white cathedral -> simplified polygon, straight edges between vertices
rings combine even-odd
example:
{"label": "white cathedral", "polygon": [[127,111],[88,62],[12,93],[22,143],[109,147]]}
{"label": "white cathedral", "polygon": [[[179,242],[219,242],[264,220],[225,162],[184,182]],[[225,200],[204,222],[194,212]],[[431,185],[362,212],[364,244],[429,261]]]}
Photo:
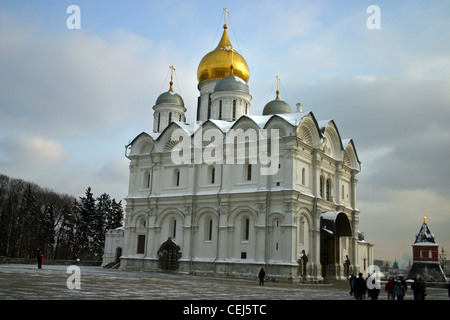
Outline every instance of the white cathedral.
{"label": "white cathedral", "polygon": [[[196,123],[185,123],[185,107],[182,97],[173,91],[172,78],[169,91],[161,94],[153,107],[153,133],[142,132],[126,146],[126,156],[130,161],[129,189],[126,198],[124,227],[108,231],[106,235],[103,265],[120,263],[120,268],[128,270],[163,271],[238,278],[256,278],[260,268],[264,268],[268,277],[276,281],[318,281],[329,279],[343,279],[352,273],[364,272],[367,267],[373,264],[373,245],[365,241],[358,230],[360,213],[357,207],[357,175],[361,169],[353,139],[342,139],[334,120],[319,121],[312,112],[303,112],[301,104],[297,104],[295,111],[276,94],[276,98],[265,105],[262,115],[251,115],[251,98],[248,84],[250,72],[246,61],[231,45],[225,24],[222,36],[216,48],[204,56],[198,67],[197,74],[199,92]],[[254,156],[258,149],[250,149],[252,137],[267,142],[272,164],[263,163]],[[174,139],[174,132],[182,131],[189,138],[188,145],[192,152],[180,152],[180,140]],[[232,153],[236,161],[229,161],[229,143],[242,144],[245,154]],[[206,155],[208,150],[215,161],[197,161],[196,155]],[[244,139],[226,139],[229,132],[240,132]],[[174,155],[182,153],[188,161],[174,163]],[[264,168],[275,163],[276,167],[271,174],[264,173]],[[260,148],[266,144],[256,144]],[[196,137],[201,132],[200,140]]]}

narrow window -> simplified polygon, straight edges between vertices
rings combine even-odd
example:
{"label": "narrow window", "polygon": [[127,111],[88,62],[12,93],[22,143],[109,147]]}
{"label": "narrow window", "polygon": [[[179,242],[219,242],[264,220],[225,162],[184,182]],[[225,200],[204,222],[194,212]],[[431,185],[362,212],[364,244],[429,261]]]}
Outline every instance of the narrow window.
{"label": "narrow window", "polygon": [[344,194],[345,190],[344,184],[343,186],[342,184],[341,190],[342,196],[341,194],[341,199],[344,200],[345,198]]}
{"label": "narrow window", "polygon": [[247,166],[247,181],[251,181],[252,177],[252,166],[253,165],[249,164]]}
{"label": "narrow window", "polygon": [[320,196],[322,199],[324,195],[324,177],[322,176],[320,176],[320,184],[319,188]]}
{"label": "narrow window", "polygon": [[179,186],[180,182],[180,171],[178,170],[176,170],[175,175],[176,175],[175,178],[176,181],[175,182],[176,186]]}
{"label": "narrow window", "polygon": [[249,240],[249,233],[250,223],[248,217],[245,221],[245,231],[244,240]]}
{"label": "narrow window", "polygon": [[160,132],[160,113],[158,113],[157,127],[157,131]]}
{"label": "narrow window", "polygon": [[173,239],[176,238],[176,229],[177,223],[176,219],[174,219],[173,224],[173,228],[172,237]]}
{"label": "narrow window", "polygon": [[169,125],[172,121],[172,114],[173,113],[169,112],[168,121],[168,123]]}
{"label": "narrow window", "polygon": [[219,103],[219,115],[218,117],[220,121],[222,118],[222,100],[220,100]]}
{"label": "narrow window", "polygon": [[211,115],[211,94],[209,94],[208,99],[208,106],[207,119],[210,119]]}
{"label": "narrow window", "polygon": [[182,120],[182,115],[180,113],[179,118],[180,123]]}
{"label": "narrow window", "polygon": [[137,252],[137,254],[144,254],[145,252],[145,235],[138,235]]}
{"label": "narrow window", "polygon": [[331,183],[330,179],[327,179],[326,182],[326,200],[330,201],[331,199]]}
{"label": "narrow window", "polygon": [[197,121],[200,121],[200,108],[201,102],[201,98],[199,95],[197,103]]}
{"label": "narrow window", "polygon": [[215,182],[215,170],[214,166],[211,170],[211,184],[214,184]]}
{"label": "narrow window", "polygon": [[209,221],[209,229],[208,236],[208,240],[212,240],[212,232],[213,222],[211,218]]}
{"label": "narrow window", "polygon": [[150,174],[149,172],[145,172],[144,179],[144,187],[148,189],[150,188]]}
{"label": "narrow window", "polygon": [[233,100],[233,104],[232,115],[232,119],[233,121],[236,120],[236,100]]}
{"label": "narrow window", "polygon": [[302,168],[302,185],[305,185],[305,168]]}

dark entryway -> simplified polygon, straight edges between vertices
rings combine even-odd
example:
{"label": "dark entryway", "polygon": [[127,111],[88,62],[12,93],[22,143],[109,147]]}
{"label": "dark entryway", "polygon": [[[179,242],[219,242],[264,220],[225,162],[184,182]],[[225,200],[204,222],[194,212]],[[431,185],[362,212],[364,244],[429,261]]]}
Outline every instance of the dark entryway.
{"label": "dark entryway", "polygon": [[346,236],[351,237],[352,235],[351,225],[345,213],[341,212],[326,212],[321,215],[320,226],[320,260],[322,268],[322,277],[339,276],[338,266],[341,262],[339,240],[340,236]]}
{"label": "dark entryway", "polygon": [[173,242],[169,236],[168,240],[161,245],[158,251],[159,263],[161,270],[177,270],[179,265],[178,260],[180,259],[181,255],[180,247]]}

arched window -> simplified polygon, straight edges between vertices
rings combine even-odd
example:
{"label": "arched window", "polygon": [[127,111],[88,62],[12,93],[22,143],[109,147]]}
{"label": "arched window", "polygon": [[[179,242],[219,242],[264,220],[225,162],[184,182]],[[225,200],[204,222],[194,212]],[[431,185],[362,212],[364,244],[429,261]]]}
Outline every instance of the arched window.
{"label": "arched window", "polygon": [[207,115],[207,119],[210,119],[211,117],[211,92],[208,97],[208,104]]}
{"label": "arched window", "polygon": [[324,198],[324,177],[322,176],[320,176],[320,182],[319,189],[320,197],[323,198]]}
{"label": "arched window", "polygon": [[326,200],[331,201],[331,181],[332,180],[328,179],[326,181]]}
{"label": "arched window", "polygon": [[176,238],[177,221],[176,218],[175,220],[174,218],[172,225],[171,236],[172,234],[172,239]]}
{"label": "arched window", "polygon": [[172,114],[173,113],[169,112],[168,119],[168,123],[169,125],[172,121]]}
{"label": "arched window", "polygon": [[158,113],[157,128],[158,133],[160,130],[160,115],[162,114]]}
{"label": "arched window", "polygon": [[146,171],[144,174],[144,183],[143,187],[147,189],[151,188],[150,187],[150,183],[151,181],[150,176],[150,172]]}
{"label": "arched window", "polygon": [[213,224],[213,220],[211,218],[207,218],[206,220],[205,229],[206,233],[205,234],[205,240],[210,241],[212,240]]}
{"label": "arched window", "polygon": [[249,218],[246,218],[245,221],[244,238],[244,240],[249,240],[250,223],[250,222]]}
{"label": "arched window", "polygon": [[233,121],[236,120],[236,100],[233,100],[232,116],[232,119]]}

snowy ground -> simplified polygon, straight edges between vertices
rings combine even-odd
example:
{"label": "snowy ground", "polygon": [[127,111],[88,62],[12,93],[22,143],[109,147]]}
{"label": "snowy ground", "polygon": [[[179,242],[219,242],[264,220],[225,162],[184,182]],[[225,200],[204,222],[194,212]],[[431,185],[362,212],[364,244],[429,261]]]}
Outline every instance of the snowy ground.
{"label": "snowy ground", "polygon": [[[105,269],[98,267],[81,267],[80,279],[81,289],[69,289],[66,282],[72,273],[67,273],[67,266],[57,266],[45,265],[39,270],[36,265],[0,264],[0,300],[26,300],[30,299],[61,300],[94,300],[133,299],[208,300],[352,300],[347,285],[311,285],[289,284],[266,282],[265,286],[259,286],[257,281],[214,278],[185,275]],[[427,300],[448,300],[447,290],[442,288],[428,288]],[[406,295],[406,300],[412,300],[412,292],[409,288]],[[379,300],[387,300],[387,296],[382,289]]]}

